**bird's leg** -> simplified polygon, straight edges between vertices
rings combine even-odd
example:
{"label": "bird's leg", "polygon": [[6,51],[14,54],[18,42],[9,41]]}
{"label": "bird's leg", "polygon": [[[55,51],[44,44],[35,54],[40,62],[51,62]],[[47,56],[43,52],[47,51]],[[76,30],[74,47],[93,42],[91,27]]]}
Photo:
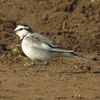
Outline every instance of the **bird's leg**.
{"label": "bird's leg", "polygon": [[46,63],[42,62],[38,62],[34,61],[30,63],[27,62],[23,65],[26,67],[34,66],[39,64],[44,65],[45,64],[45,66],[42,70],[43,71],[46,69],[49,63],[50,62],[46,61],[44,62]]}
{"label": "bird's leg", "polygon": [[49,64],[49,62],[47,61],[45,61],[45,67],[41,70],[44,71],[45,71]]}

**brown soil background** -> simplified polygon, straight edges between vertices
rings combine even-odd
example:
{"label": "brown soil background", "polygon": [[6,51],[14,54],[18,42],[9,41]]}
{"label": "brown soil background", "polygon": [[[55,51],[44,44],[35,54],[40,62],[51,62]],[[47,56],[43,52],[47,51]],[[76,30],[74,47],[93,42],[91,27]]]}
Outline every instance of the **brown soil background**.
{"label": "brown soil background", "polygon": [[46,65],[37,65],[27,68],[23,65],[27,62],[31,62],[31,60],[24,56],[20,48],[15,53],[11,50],[16,47],[16,44],[20,41],[18,36],[11,32],[17,25],[26,23],[36,31],[54,40],[58,43],[64,46],[68,49],[72,49],[78,54],[88,58],[93,59],[100,62],[100,0],[0,0],[0,100],[100,100],[100,65],[98,64],[82,60],[75,58],[56,58],[51,61],[47,69],[43,73],[41,70]]}

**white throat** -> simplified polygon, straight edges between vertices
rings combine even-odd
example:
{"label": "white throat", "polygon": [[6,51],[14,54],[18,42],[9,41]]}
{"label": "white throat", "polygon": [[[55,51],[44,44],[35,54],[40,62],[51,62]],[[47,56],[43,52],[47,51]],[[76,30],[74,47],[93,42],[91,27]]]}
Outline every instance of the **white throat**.
{"label": "white throat", "polygon": [[17,31],[16,34],[21,38],[19,39],[23,39],[26,35],[30,34],[25,30],[20,30],[22,31]]}

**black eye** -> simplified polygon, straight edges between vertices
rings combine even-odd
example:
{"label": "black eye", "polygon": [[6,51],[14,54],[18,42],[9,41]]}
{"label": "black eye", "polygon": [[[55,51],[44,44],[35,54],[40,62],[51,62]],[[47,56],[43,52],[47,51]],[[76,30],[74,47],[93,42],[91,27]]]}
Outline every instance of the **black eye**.
{"label": "black eye", "polygon": [[23,30],[23,28],[21,28],[18,30]]}

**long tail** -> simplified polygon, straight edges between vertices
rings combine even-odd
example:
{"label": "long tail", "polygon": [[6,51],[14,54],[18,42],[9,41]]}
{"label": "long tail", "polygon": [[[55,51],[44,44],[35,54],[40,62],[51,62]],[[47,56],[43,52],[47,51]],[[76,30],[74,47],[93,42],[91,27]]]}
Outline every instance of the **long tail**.
{"label": "long tail", "polygon": [[84,57],[78,55],[73,53],[71,53],[71,56],[74,57],[78,58],[89,61],[95,63],[100,64],[100,62],[94,60]]}
{"label": "long tail", "polygon": [[85,60],[96,63],[100,64],[100,62],[94,60],[84,57],[80,56],[76,54],[74,54],[74,57],[79,58]]}
{"label": "long tail", "polygon": [[78,58],[92,62],[100,64],[100,62],[94,60],[84,57],[80,56],[76,54],[73,54],[75,53],[71,50],[61,49],[55,48],[54,50],[54,47],[51,51],[60,53],[59,54],[59,56],[71,57],[75,57]]}

